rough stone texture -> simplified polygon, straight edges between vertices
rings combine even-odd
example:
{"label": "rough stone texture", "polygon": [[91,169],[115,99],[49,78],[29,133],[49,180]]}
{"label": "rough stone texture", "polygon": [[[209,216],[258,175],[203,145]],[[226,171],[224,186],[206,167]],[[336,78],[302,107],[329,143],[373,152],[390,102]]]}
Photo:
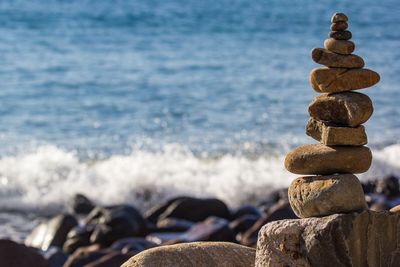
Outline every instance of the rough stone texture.
{"label": "rough stone texture", "polygon": [[331,38],[329,38],[324,41],[324,48],[332,52],[340,54],[347,55],[351,54],[355,49],[355,45],[352,41],[338,40]]}
{"label": "rough stone texture", "polygon": [[337,21],[339,22],[332,23],[331,26],[331,30],[334,31],[342,31],[347,29],[348,27],[348,23],[345,21]]}
{"label": "rough stone texture", "polygon": [[338,13],[334,13],[331,18],[331,23],[335,23],[344,21],[345,22],[346,22],[348,21],[348,17],[343,13],[342,13],[336,12]]}
{"label": "rough stone texture", "polygon": [[362,89],[370,87],[374,85],[379,82],[380,78],[379,74],[371,70],[367,69],[356,69],[334,68],[316,68],[311,71],[310,76],[310,82],[314,90],[321,93],[332,93],[348,91]]}
{"label": "rough stone texture", "polygon": [[249,267],[254,266],[255,253],[255,249],[246,247],[232,243],[216,242],[193,242],[195,243],[190,243],[166,246],[159,247],[150,249],[140,253],[133,257],[120,267],[178,267]]}
{"label": "rough stone texture", "polygon": [[352,38],[352,33],[350,31],[344,30],[346,31],[333,31],[329,32],[328,37],[331,38],[338,40],[348,40]]}
{"label": "rough stone texture", "polygon": [[306,127],[306,134],[316,140],[325,145],[332,146],[361,146],[367,144],[367,137],[364,126],[359,126],[354,128],[348,127],[342,127],[330,124],[326,122],[318,121],[312,118],[310,118]]}
{"label": "rough stone texture", "polygon": [[344,92],[346,93],[328,94],[323,94],[314,98],[308,107],[308,111],[311,117],[319,120],[331,122],[341,126],[357,127],[367,121],[371,116],[373,112],[373,107],[371,99],[366,95],[355,92]]}
{"label": "rough stone texture", "polygon": [[286,155],[285,164],[286,169],[292,173],[306,175],[326,175],[338,173],[362,173],[367,171],[371,165],[372,157],[371,151],[366,147],[362,146],[358,147],[341,146],[331,147],[320,144],[316,144],[314,145],[304,145],[297,148]]}
{"label": "rough stone texture", "polygon": [[340,175],[318,176],[299,177],[292,182],[288,190],[289,201],[292,208],[296,215],[300,218],[304,218],[329,215],[337,213],[344,213],[365,210],[367,206],[361,184],[356,176],[351,174],[344,174]]}
{"label": "rough stone texture", "polygon": [[316,63],[324,65],[328,67],[343,68],[360,68],[364,67],[364,60],[360,57],[356,55],[343,55],[334,53],[326,49],[320,48],[314,48],[311,53],[312,57],[312,58]]}
{"label": "rough stone texture", "polygon": [[256,267],[275,267],[279,266],[296,267],[330,267],[334,266],[355,267],[394,267],[399,266],[400,258],[400,216],[384,212],[365,211],[361,213],[337,214],[326,217],[295,220],[284,220],[267,224],[261,229],[258,240],[256,256]]}

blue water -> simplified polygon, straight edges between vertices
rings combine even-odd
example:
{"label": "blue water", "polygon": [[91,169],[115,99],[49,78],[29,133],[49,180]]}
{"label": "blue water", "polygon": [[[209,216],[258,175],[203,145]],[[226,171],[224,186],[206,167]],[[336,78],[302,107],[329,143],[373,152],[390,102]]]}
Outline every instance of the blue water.
{"label": "blue water", "polygon": [[363,57],[367,67],[381,74],[381,83],[363,92],[374,100],[375,113],[366,126],[370,144],[379,159],[369,176],[400,171],[394,160],[400,152],[400,111],[399,107],[400,93],[400,6],[397,0],[374,1],[240,0],[200,0],[93,1],[31,0],[31,1],[0,1],[0,167],[0,198],[2,207],[41,206],[65,202],[75,192],[84,191],[93,198],[111,202],[138,201],[141,192],[150,187],[160,195],[153,200],[180,193],[217,196],[236,205],[240,202],[236,192],[241,191],[244,199],[262,195],[266,187],[286,185],[293,177],[282,168],[282,155],[296,145],[314,142],[303,133],[307,118],[307,105],[316,94],[307,83],[310,69],[318,66],[309,58],[312,47],[321,47],[329,31],[330,17],[336,11],[345,12],[349,17],[357,54]]}

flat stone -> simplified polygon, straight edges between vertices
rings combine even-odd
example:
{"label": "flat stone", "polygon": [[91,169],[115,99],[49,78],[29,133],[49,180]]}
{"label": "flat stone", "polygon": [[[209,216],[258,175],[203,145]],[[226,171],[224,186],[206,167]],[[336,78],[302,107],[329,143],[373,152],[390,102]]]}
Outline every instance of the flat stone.
{"label": "flat stone", "polygon": [[364,146],[357,147],[341,146],[331,147],[320,144],[314,144],[312,145],[304,145],[297,148],[287,154],[285,160],[285,166],[287,170],[295,174],[310,175],[326,175],[338,173],[362,173],[367,171],[371,165],[372,157],[370,149]]}
{"label": "flat stone", "polygon": [[367,88],[372,86],[379,82],[380,78],[379,74],[371,70],[367,69],[356,69],[334,68],[316,68],[311,71],[310,76],[310,82],[313,89],[318,92],[327,93],[333,93],[342,92],[361,89]]}
{"label": "flat stone", "polygon": [[343,68],[360,68],[364,67],[364,60],[360,57],[356,55],[343,55],[334,53],[326,49],[320,48],[314,48],[311,53],[312,57],[312,58],[316,63],[324,65],[328,67]]}
{"label": "flat stone", "polygon": [[338,13],[334,13],[331,18],[331,23],[343,22],[347,22],[348,21],[348,17],[343,13],[342,13],[336,12]]}
{"label": "flat stone", "polygon": [[331,215],[337,213],[345,213],[365,210],[367,206],[361,184],[357,177],[351,174],[340,174],[342,175],[320,176],[315,176],[301,177],[294,180],[291,184],[288,190],[289,201],[292,208],[296,215],[300,218],[304,218]]}
{"label": "flat stone", "polygon": [[356,92],[342,92],[344,93],[326,94],[322,94],[314,98],[308,107],[308,111],[311,117],[321,121],[326,121],[334,123],[340,126],[356,127],[367,121],[371,116],[373,112],[373,107],[371,99],[367,95]]}
{"label": "flat stone", "polygon": [[325,49],[338,54],[348,55],[355,51],[355,44],[351,41],[342,40],[338,40],[331,38],[329,38],[325,40],[324,45]]}
{"label": "flat stone", "polygon": [[339,22],[332,23],[331,26],[331,30],[334,31],[342,31],[347,29],[348,27],[348,23],[345,21],[337,21]]}
{"label": "flat stone", "polygon": [[367,144],[367,137],[364,126],[359,126],[354,128],[350,127],[344,127],[336,126],[332,124],[325,122],[320,121],[310,118],[306,127],[306,134],[316,140],[325,145],[332,146],[361,146]]}
{"label": "flat stone", "polygon": [[329,32],[328,36],[329,38],[333,38],[337,40],[348,40],[352,38],[352,33],[350,31],[344,30],[346,31],[333,31]]}
{"label": "flat stone", "polygon": [[314,266],[323,267],[341,266],[352,267],[394,267],[399,266],[400,258],[400,216],[386,212],[365,211],[361,213],[337,214],[320,218],[313,218],[293,220],[285,220],[269,223],[261,229],[257,243],[256,262],[256,267],[274,267],[278,266],[295,267],[310,267]]}
{"label": "flat stone", "polygon": [[218,242],[194,242],[191,243],[163,246],[146,250],[136,255],[120,266],[123,267],[178,267],[203,267],[207,266],[212,267],[224,266],[229,267],[254,267],[255,249],[232,243]]}

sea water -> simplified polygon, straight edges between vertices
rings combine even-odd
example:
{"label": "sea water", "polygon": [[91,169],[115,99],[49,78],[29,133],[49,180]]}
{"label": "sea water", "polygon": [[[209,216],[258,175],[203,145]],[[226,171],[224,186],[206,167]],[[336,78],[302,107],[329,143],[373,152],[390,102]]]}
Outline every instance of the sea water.
{"label": "sea water", "polygon": [[310,69],[318,66],[310,59],[310,49],[321,46],[329,31],[330,17],[336,11],[346,12],[358,55],[363,57],[367,66],[381,74],[381,83],[364,91],[374,102],[374,116],[365,124],[374,157],[373,167],[361,179],[378,178],[388,174],[400,174],[400,86],[400,8],[397,0],[374,1],[242,0],[187,0],[103,1],[19,0],[21,1],[0,1],[0,236],[23,237],[36,222],[37,215],[50,214],[64,209],[69,199],[76,193],[83,193],[100,204],[131,203],[143,209],[177,194],[220,198],[233,207],[246,203],[258,203],[270,190],[287,186],[295,176],[284,170],[283,155],[299,144],[316,143],[303,132],[308,118],[307,105],[316,94],[307,82]]}

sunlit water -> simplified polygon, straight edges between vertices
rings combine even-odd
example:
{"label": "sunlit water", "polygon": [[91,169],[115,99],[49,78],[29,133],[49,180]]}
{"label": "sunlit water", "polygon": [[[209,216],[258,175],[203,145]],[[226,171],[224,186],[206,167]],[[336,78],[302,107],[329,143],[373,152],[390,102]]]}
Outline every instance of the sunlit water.
{"label": "sunlit water", "polygon": [[35,214],[45,214],[62,209],[74,193],[82,192],[100,203],[130,202],[143,209],[166,198],[180,194],[220,197],[233,207],[245,202],[258,202],[270,190],[288,185],[293,176],[284,170],[282,162],[284,153],[298,144],[315,142],[303,134],[307,118],[307,105],[316,94],[308,85],[308,74],[315,65],[310,58],[310,48],[322,46],[329,30],[329,18],[334,11],[344,11],[350,18],[350,29],[357,47],[355,53],[363,57],[367,67],[381,73],[381,83],[364,92],[374,100],[375,113],[366,126],[375,159],[373,167],[361,179],[400,173],[399,155],[400,113],[399,105],[400,63],[400,8],[397,1],[281,1],[210,0],[108,1],[37,1],[0,1],[0,8],[0,156],[0,236],[22,237],[34,224]]}

